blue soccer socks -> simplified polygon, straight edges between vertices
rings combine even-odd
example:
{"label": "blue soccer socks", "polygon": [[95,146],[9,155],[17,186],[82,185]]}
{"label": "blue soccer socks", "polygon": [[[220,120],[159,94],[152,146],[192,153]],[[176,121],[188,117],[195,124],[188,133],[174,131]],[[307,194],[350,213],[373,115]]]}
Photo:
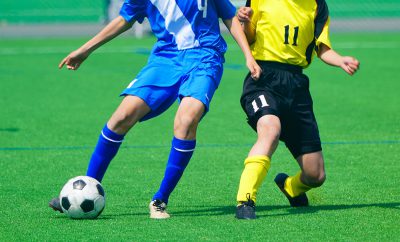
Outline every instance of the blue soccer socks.
{"label": "blue soccer socks", "polygon": [[[176,186],[180,179],[193,154],[196,144],[196,140],[181,140],[174,137],[172,141],[172,145],[164,176],[159,189],[152,200],[161,200],[167,204],[170,195]],[[101,182],[108,166],[117,153],[120,146],[124,138],[124,135],[119,135],[112,131],[106,126],[104,126],[95,149],[90,160],[86,175],[94,178]]]}
{"label": "blue soccer socks", "polygon": [[120,135],[112,131],[105,125],[98,140],[97,144],[90,160],[86,175],[92,177],[101,182],[108,166],[117,153],[120,146],[124,138],[124,135]]}
{"label": "blue soccer socks", "polygon": [[172,145],[168,161],[163,180],[158,191],[154,196],[152,200],[161,200],[167,204],[170,195],[176,186],[180,179],[193,154],[196,144],[196,140],[181,140],[174,137],[172,141]]}

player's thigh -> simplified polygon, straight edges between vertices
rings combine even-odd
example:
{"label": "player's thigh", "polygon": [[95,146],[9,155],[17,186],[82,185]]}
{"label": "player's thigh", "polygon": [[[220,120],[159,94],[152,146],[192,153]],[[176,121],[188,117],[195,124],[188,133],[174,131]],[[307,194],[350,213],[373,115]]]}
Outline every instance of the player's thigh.
{"label": "player's thigh", "polygon": [[[271,123],[273,120],[277,121],[274,117],[279,119],[280,115],[279,109],[280,109],[278,100],[273,93],[266,89],[262,90],[256,89],[242,95],[240,102],[243,109],[247,116],[248,123],[257,133],[260,125],[267,123]],[[259,120],[265,116],[271,117],[264,122],[259,123]]]}
{"label": "player's thigh", "polygon": [[292,154],[294,158],[296,158],[301,155],[320,151],[322,150],[318,126],[314,113],[312,99],[308,89],[305,89],[300,92],[298,92],[292,102],[289,112],[282,117],[282,140],[284,140],[286,145]]}
{"label": "player's thigh", "polygon": [[257,133],[259,138],[262,138],[271,140],[278,143],[279,139],[281,130],[281,125],[279,117],[275,115],[267,114],[258,119],[257,124]]}
{"label": "player's thigh", "polygon": [[219,85],[222,76],[223,70],[222,65],[216,62],[215,64],[208,63],[204,63],[198,66],[190,71],[185,79],[183,80],[179,90],[179,97],[181,101],[186,97],[191,97],[203,103],[204,107],[204,114],[209,111],[211,101]]}
{"label": "player's thigh", "polygon": [[144,101],[148,106],[150,110],[147,114],[140,118],[140,121],[144,121],[156,117],[161,114],[165,112],[177,99],[178,95],[179,84],[168,87],[151,86],[147,86],[134,89],[130,91],[131,95],[135,95]]}
{"label": "player's thigh", "polygon": [[165,111],[177,100],[182,72],[176,69],[176,64],[167,58],[160,56],[152,57],[152,60],[143,68],[137,76],[120,95],[129,95],[136,96],[143,100],[150,108],[150,112],[141,118],[140,121],[144,121],[155,117],[161,114]]}

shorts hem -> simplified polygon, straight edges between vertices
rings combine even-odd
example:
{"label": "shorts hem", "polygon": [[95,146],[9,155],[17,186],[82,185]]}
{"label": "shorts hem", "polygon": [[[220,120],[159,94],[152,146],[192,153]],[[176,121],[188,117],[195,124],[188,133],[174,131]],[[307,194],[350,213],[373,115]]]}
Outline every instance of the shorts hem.
{"label": "shorts hem", "polygon": [[290,151],[293,157],[296,159],[300,156],[303,155],[316,152],[322,151],[322,147],[317,145],[316,146],[312,146],[304,147],[301,149],[297,151]]}

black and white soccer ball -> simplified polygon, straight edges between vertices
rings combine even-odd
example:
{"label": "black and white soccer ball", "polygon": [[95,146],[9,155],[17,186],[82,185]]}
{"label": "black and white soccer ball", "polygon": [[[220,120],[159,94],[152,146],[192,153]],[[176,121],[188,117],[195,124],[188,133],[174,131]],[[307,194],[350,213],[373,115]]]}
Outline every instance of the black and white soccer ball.
{"label": "black and white soccer ball", "polygon": [[61,207],[64,213],[71,218],[78,219],[91,219],[95,218],[99,216],[103,210],[105,206],[105,195],[104,190],[102,186],[96,179],[86,176],[79,176],[71,179],[65,184],[61,191],[59,196],[60,200]]}

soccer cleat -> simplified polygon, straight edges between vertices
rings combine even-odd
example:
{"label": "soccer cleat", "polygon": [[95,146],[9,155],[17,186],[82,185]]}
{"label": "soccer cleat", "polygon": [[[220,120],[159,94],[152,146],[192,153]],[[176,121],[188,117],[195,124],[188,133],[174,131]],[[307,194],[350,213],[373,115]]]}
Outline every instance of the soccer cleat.
{"label": "soccer cleat", "polygon": [[241,202],[236,208],[236,216],[234,216],[238,219],[248,219],[248,220],[252,219],[256,219],[255,208],[255,203],[254,201],[250,199],[250,194],[246,194],[248,195],[247,197],[248,201],[244,202]]}
{"label": "soccer cleat", "polygon": [[308,199],[305,193],[299,195],[295,197],[292,197],[285,191],[284,186],[286,180],[289,176],[287,174],[283,173],[279,173],[275,178],[274,180],[277,185],[283,194],[285,195],[289,202],[292,207],[302,207],[307,206],[309,205],[308,200]]}
{"label": "soccer cleat", "polygon": [[170,217],[166,210],[167,204],[164,202],[160,200],[156,199],[156,200],[151,201],[149,205],[150,214],[150,218],[155,219],[166,219]]}
{"label": "soccer cleat", "polygon": [[60,199],[61,198],[57,197],[55,198],[54,198],[50,201],[48,205],[55,211],[57,211],[61,213],[63,213],[63,211],[61,207],[60,200]]}

